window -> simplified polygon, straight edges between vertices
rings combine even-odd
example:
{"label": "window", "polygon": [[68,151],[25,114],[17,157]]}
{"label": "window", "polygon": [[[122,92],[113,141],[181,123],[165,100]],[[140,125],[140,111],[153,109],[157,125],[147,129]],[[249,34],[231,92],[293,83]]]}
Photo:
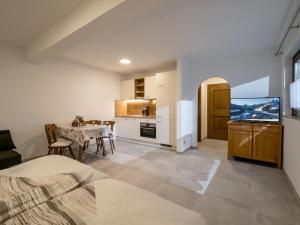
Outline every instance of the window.
{"label": "window", "polygon": [[[293,88],[291,88],[291,96],[293,96],[294,102],[299,102],[300,98],[300,92],[299,88],[300,80],[300,49],[293,58],[293,84]],[[298,118],[300,118],[300,109],[298,105],[297,108],[292,107],[292,115]],[[297,105],[299,104],[295,104],[293,105]]]}

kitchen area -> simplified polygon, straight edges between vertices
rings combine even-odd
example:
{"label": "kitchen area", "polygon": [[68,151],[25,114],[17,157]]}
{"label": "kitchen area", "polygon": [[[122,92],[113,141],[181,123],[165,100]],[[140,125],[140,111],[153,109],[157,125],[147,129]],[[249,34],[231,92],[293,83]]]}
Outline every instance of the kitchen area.
{"label": "kitchen area", "polygon": [[115,101],[116,136],[119,138],[155,144],[162,146],[169,147],[175,150],[176,140],[175,142],[176,126],[175,81],[175,75],[176,71],[169,71],[167,72],[157,73],[153,75],[143,76],[133,79],[129,79],[121,81],[121,98]]}

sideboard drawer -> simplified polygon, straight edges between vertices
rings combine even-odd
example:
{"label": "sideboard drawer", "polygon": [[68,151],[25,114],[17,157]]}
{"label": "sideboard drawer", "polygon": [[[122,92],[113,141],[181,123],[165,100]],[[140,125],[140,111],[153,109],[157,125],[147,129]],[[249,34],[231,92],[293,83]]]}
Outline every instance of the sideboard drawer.
{"label": "sideboard drawer", "polygon": [[231,124],[230,127],[231,130],[247,131],[252,131],[252,126],[244,124],[244,125]]}
{"label": "sideboard drawer", "polygon": [[277,127],[273,126],[269,126],[265,125],[266,126],[253,126],[253,131],[256,132],[260,132],[275,133],[280,133],[281,129],[281,127],[275,126]]}

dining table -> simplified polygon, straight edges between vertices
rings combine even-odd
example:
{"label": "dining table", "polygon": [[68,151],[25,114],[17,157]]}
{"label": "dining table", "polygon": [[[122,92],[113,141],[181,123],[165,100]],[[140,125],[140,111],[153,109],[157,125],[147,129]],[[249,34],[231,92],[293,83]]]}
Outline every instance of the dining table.
{"label": "dining table", "polygon": [[[86,146],[86,144],[89,140],[98,138],[103,136],[107,136],[110,134],[111,130],[109,126],[104,125],[88,124],[76,127],[71,126],[73,125],[65,124],[62,124],[58,125],[58,136],[66,138],[73,141],[79,145],[79,153],[78,160],[83,163],[83,154],[85,150]],[[103,147],[103,156],[107,156],[107,153],[104,145]]]}

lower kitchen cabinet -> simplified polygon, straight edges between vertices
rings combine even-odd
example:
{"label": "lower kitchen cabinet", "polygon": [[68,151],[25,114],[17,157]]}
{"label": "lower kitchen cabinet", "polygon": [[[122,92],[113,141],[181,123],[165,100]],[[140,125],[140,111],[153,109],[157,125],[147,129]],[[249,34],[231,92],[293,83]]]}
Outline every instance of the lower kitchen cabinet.
{"label": "lower kitchen cabinet", "polygon": [[156,135],[157,143],[162,144],[169,145],[169,120],[157,120],[156,123]]}
{"label": "lower kitchen cabinet", "polygon": [[154,119],[139,118],[121,117],[116,117],[116,136],[118,137],[136,140],[142,141],[155,142],[156,142],[156,139],[141,137],[140,134],[140,124],[141,122],[152,123],[156,123],[156,120]]}
{"label": "lower kitchen cabinet", "polygon": [[127,124],[127,120],[126,122],[125,118],[118,118],[120,117],[116,118],[116,122],[115,129],[116,136],[122,137],[126,138],[127,134],[126,130]]}
{"label": "lower kitchen cabinet", "polygon": [[166,120],[160,119],[162,120],[156,120],[156,127],[157,139],[157,143],[165,145],[174,145],[175,139],[175,120]]}
{"label": "lower kitchen cabinet", "polygon": [[119,137],[133,139],[138,139],[139,135],[139,124],[138,120],[134,118],[118,117],[116,120],[116,135]]}

